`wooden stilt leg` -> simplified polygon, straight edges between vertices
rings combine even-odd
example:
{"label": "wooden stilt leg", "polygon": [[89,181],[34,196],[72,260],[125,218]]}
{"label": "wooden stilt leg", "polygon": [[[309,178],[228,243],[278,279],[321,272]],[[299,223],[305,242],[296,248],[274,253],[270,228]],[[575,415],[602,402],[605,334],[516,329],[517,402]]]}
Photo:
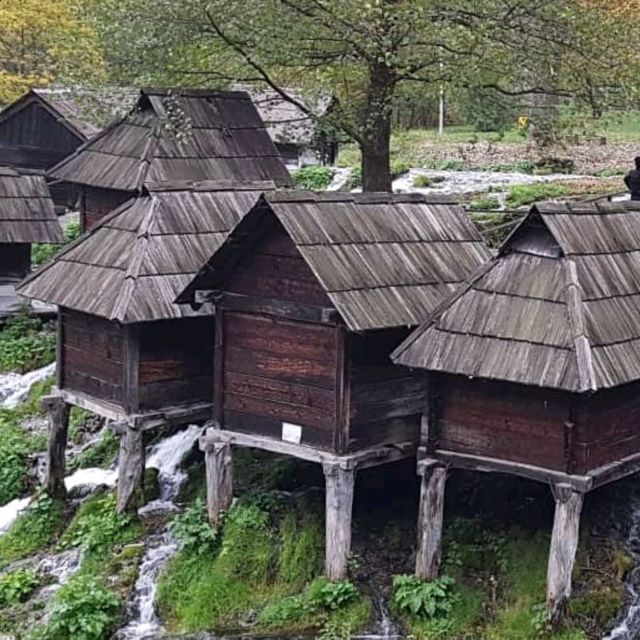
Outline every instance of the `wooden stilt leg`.
{"label": "wooden stilt leg", "polygon": [[204,440],[207,498],[207,507],[209,520],[214,529],[220,525],[222,515],[230,508],[233,498],[233,465],[231,445],[226,443],[212,442],[208,440]]}
{"label": "wooden stilt leg", "polygon": [[325,463],[323,467],[326,485],[326,524],[325,543],[326,547],[325,564],[325,574],[328,579],[334,581],[340,581],[346,579],[348,570],[347,566],[351,545],[352,512],[355,477],[355,470],[343,468],[337,463]]}
{"label": "wooden stilt leg", "polygon": [[575,492],[572,487],[565,485],[556,485],[553,490],[556,503],[553,530],[550,549],[547,579],[547,607],[549,619],[554,624],[560,621],[565,612],[568,599],[571,593],[571,581],[578,543],[580,518],[583,502],[583,494]]}
{"label": "wooden stilt leg", "polygon": [[62,397],[53,395],[54,396],[45,396],[42,400],[43,407],[47,413],[49,421],[49,428],[47,454],[47,463],[46,486],[47,491],[51,497],[64,498],[66,494],[66,490],[64,482],[65,474],[65,453],[67,441],[70,406],[64,401]]}
{"label": "wooden stilt leg", "polygon": [[143,501],[143,490],[145,455],[142,430],[134,428],[127,424],[121,427],[117,491],[117,509],[118,513],[137,510]]}
{"label": "wooden stilt leg", "polygon": [[443,523],[445,485],[447,472],[445,467],[440,465],[424,465],[419,469],[422,476],[418,523],[418,537],[416,563],[416,577],[425,580],[435,580],[438,576],[441,557],[441,547]]}

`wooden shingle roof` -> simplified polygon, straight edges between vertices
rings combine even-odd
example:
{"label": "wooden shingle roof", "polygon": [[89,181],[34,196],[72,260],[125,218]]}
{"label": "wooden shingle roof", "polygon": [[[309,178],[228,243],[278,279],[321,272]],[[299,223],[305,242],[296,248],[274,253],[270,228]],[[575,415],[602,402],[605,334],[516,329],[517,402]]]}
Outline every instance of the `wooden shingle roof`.
{"label": "wooden shingle roof", "polygon": [[637,203],[573,204],[554,203],[536,206],[505,242],[496,257],[481,267],[412,334],[392,355],[395,362],[411,367],[578,392],[585,392],[612,387],[640,379],[640,207]]}
{"label": "wooden shingle roof", "polygon": [[[236,182],[271,180],[278,185],[290,185],[290,176],[248,94],[244,92],[227,92],[204,90],[180,90],[173,93],[161,90],[143,89],[135,107],[128,116],[106,128],[102,133],[80,147],[71,155],[50,170],[49,174],[54,178],[68,182],[96,187],[135,192],[140,190],[145,182],[176,180],[200,181],[209,180],[232,180]],[[185,139],[180,139],[167,125],[172,122],[183,131]]]}
{"label": "wooden shingle roof", "polygon": [[5,167],[0,167],[0,243],[59,243],[63,241],[62,230],[55,214],[54,205],[43,177],[32,175],[21,175],[13,169]]}
{"label": "wooden shingle roof", "polygon": [[96,226],[63,251],[52,261],[23,281],[18,290],[21,295],[123,323],[130,323],[186,317],[197,314],[191,308],[174,304],[175,298],[191,280],[202,264],[223,241],[242,213],[250,210],[264,189],[273,187],[273,183],[265,182],[236,185],[226,182],[203,182],[199,183],[149,183],[141,195],[127,202],[106,217]]}
{"label": "wooden shingle roof", "polygon": [[475,228],[461,208],[447,199],[430,198],[417,194],[363,194],[288,192],[265,193],[258,205],[243,219],[179,298],[180,303],[192,301],[197,289],[216,288],[216,277],[223,277],[224,265],[264,216],[275,215],[290,237],[349,328],[354,331],[417,325],[438,302],[490,255]]}

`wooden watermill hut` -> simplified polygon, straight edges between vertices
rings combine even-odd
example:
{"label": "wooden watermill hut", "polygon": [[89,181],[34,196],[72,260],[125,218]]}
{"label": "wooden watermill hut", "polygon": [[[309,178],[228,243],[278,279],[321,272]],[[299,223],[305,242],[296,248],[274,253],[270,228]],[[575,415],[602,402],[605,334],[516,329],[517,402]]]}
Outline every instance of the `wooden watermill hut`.
{"label": "wooden watermill hut", "polygon": [[231,446],[255,447],[323,464],[327,489],[326,572],[331,579],[345,578],[351,533],[351,510],[356,469],[387,463],[402,457],[415,455],[423,399],[420,378],[391,363],[388,356],[418,321],[490,254],[464,212],[449,200],[415,195],[275,192],[265,194],[230,234],[178,300],[196,305],[215,302],[216,327],[214,369],[214,424],[200,442],[206,454],[209,514],[214,524],[232,499]]}
{"label": "wooden watermill hut", "polygon": [[14,283],[25,277],[31,271],[31,243],[61,243],[63,239],[62,230],[55,214],[53,202],[43,176],[21,175],[14,169],[7,167],[0,167],[0,284]]}
{"label": "wooden watermill hut", "polygon": [[446,469],[465,469],[512,474],[552,484],[556,507],[548,571],[548,605],[551,618],[557,620],[571,591],[571,576],[578,540],[579,519],[585,493],[640,469],[640,218],[640,207],[632,204],[554,204],[537,205],[504,243],[496,256],[481,267],[396,350],[391,358],[398,364],[428,371],[426,405],[422,420],[419,471],[423,475],[419,530],[418,576],[432,580],[438,573]]}
{"label": "wooden watermill hut", "polygon": [[51,494],[64,494],[64,453],[69,405],[80,406],[117,423],[121,436],[120,472],[118,486],[118,505],[120,510],[135,506],[144,466],[143,433],[163,424],[179,425],[207,418],[211,415],[214,319],[173,302],[243,213],[251,209],[263,189],[273,187],[273,183],[234,185],[223,182],[207,182],[193,184],[175,183],[148,184],[141,195],[125,203],[28,279],[19,288],[20,295],[58,305],[57,393],[47,400],[51,418],[48,486]]}
{"label": "wooden watermill hut", "polygon": [[290,184],[290,176],[248,94],[240,91],[227,92],[191,89],[169,90],[143,89],[135,107],[127,117],[113,124],[50,170],[51,177],[77,186],[80,192],[81,227],[87,231],[105,215],[140,191],[145,182],[176,180],[202,181],[207,180],[231,180],[238,183],[272,179],[280,187]]}
{"label": "wooden watermill hut", "polygon": [[[35,173],[41,175],[98,133],[99,129],[85,119],[76,103],[67,93],[51,89],[32,89],[0,112],[0,164],[18,169],[24,173]],[[69,186],[53,184],[50,189],[56,204],[65,205],[72,203],[73,193]]]}

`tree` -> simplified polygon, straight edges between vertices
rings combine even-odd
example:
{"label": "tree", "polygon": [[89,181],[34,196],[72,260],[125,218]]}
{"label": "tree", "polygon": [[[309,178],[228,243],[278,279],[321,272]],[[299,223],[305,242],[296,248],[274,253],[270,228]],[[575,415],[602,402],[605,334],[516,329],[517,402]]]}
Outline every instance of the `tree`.
{"label": "tree", "polygon": [[[625,43],[624,56],[617,62],[615,53],[623,51],[616,15],[599,6],[568,0],[548,0],[534,4],[527,0],[259,0],[248,3],[243,0],[105,0],[101,5],[103,27],[109,23],[107,37],[116,38],[108,48],[112,52],[128,52],[143,76],[161,67],[163,78],[190,84],[241,81],[262,82],[312,116],[318,91],[331,92],[337,99],[337,105],[328,116],[334,126],[341,129],[357,142],[362,152],[363,189],[389,191],[391,118],[400,87],[409,83],[425,86],[475,87],[511,95],[557,94],[595,101],[633,85],[638,62]],[[302,101],[288,89],[293,85],[308,99]],[[123,60],[111,59],[118,69],[124,68]]]}
{"label": "tree", "polygon": [[71,0],[1,0],[0,5],[0,103],[12,101],[30,87],[47,85],[55,81],[87,80],[101,73],[103,66],[94,32],[84,23]]}

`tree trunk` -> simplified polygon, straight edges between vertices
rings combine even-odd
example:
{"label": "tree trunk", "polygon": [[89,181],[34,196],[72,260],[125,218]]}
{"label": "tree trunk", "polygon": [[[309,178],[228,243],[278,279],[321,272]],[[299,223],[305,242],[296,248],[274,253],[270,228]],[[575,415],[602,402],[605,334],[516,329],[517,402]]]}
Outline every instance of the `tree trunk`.
{"label": "tree trunk", "polygon": [[47,413],[49,421],[49,430],[47,454],[47,465],[46,486],[49,496],[57,498],[64,498],[66,494],[65,481],[65,456],[67,440],[70,407],[61,396],[45,396],[42,400],[42,405]]}
{"label": "tree trunk", "polygon": [[363,140],[359,143],[362,157],[362,180],[364,192],[379,191],[392,192],[392,183],[390,167],[390,138],[391,132],[392,100],[397,80],[393,69],[381,64],[371,66],[369,73],[369,86],[366,106],[363,113],[363,121],[360,126],[363,133]]}

